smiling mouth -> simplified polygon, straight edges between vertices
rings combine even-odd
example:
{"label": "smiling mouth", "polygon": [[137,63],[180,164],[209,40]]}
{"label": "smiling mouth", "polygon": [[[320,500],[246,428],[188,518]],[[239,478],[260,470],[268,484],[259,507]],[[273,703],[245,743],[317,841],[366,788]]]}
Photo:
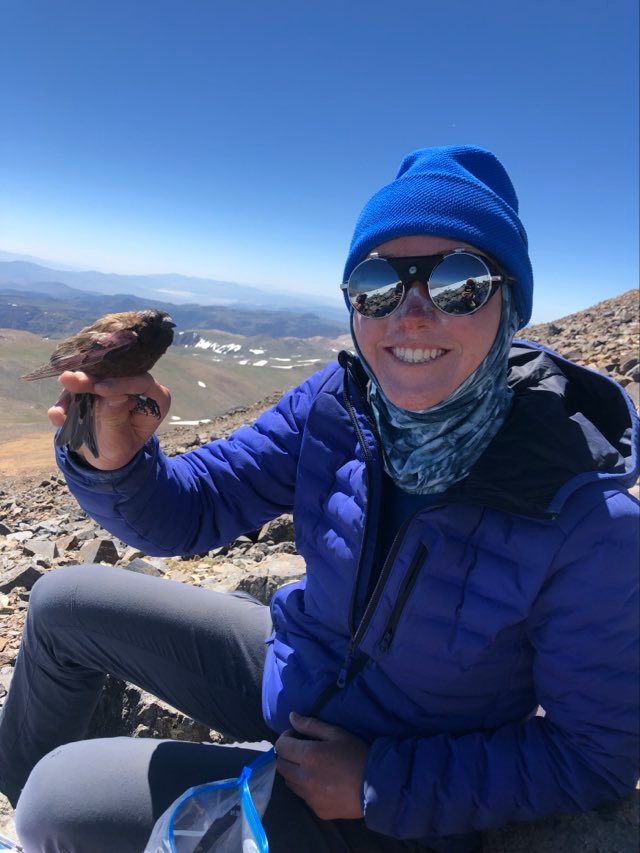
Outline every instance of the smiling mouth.
{"label": "smiling mouth", "polygon": [[394,357],[403,362],[408,363],[424,363],[436,360],[446,354],[448,350],[440,349],[427,349],[417,348],[391,347],[390,350]]}

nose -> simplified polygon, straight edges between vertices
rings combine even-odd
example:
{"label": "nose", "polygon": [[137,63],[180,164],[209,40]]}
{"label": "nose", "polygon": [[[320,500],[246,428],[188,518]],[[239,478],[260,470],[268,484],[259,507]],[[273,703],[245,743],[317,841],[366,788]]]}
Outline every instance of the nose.
{"label": "nose", "polygon": [[426,284],[419,280],[414,280],[405,286],[405,296],[397,312],[398,316],[416,318],[432,317],[436,310],[430,298]]}

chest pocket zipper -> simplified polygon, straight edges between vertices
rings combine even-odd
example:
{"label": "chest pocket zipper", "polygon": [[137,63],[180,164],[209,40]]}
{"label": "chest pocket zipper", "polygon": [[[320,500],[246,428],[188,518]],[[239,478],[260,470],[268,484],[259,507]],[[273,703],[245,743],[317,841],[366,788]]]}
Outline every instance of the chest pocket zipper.
{"label": "chest pocket zipper", "polygon": [[399,593],[388,620],[382,638],[378,644],[378,648],[381,653],[387,653],[391,645],[397,625],[400,619],[406,603],[412,591],[420,571],[428,553],[427,547],[421,543],[415,554],[403,580]]}

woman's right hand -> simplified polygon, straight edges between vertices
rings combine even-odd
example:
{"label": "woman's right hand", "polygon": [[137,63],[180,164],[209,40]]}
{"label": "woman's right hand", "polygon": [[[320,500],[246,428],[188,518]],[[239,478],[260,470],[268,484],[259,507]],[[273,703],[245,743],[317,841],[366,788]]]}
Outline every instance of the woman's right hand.
{"label": "woman's right hand", "polygon": [[[124,466],[136,455],[169,412],[171,397],[169,390],[155,381],[149,373],[133,377],[102,380],[80,371],[66,371],[60,375],[59,381],[65,389],[57,401],[48,411],[49,420],[57,428],[64,424],[72,393],[91,393],[97,397],[95,410],[96,434],[100,455],[95,458],[84,445],[75,452],[94,468],[106,471],[114,470]],[[134,411],[135,403],[130,395],[145,395],[156,402],[160,411],[160,420],[149,414]]]}

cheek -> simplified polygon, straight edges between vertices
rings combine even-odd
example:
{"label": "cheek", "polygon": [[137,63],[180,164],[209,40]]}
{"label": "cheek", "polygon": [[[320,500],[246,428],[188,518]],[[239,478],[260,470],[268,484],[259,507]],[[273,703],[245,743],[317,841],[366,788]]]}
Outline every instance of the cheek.
{"label": "cheek", "polygon": [[383,336],[387,321],[378,319],[374,320],[364,318],[360,315],[356,313],[353,319],[353,335],[358,346],[367,363],[372,364],[376,354],[376,346],[378,342]]}
{"label": "cheek", "polygon": [[458,336],[467,359],[474,369],[481,363],[488,354],[495,340],[500,323],[500,315],[501,307],[499,299],[494,299],[488,306],[476,315],[457,321],[464,324],[464,328],[458,327]]}

